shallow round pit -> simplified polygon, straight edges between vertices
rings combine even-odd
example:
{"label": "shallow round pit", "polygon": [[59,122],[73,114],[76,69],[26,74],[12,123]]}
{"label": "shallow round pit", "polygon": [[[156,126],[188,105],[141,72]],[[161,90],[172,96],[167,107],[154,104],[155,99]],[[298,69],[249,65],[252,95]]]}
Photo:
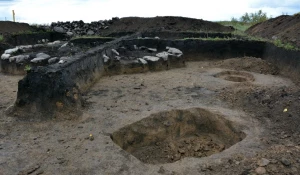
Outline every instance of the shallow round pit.
{"label": "shallow round pit", "polygon": [[221,78],[228,81],[237,82],[247,82],[251,81],[250,82],[255,80],[254,76],[251,74],[246,72],[236,71],[225,71],[221,72],[215,75],[214,77],[219,78]]}
{"label": "shallow round pit", "polygon": [[111,135],[112,140],[123,149],[145,163],[155,164],[166,163],[171,163],[186,157],[204,157],[221,152],[226,149],[239,142],[245,138],[245,134],[237,129],[234,123],[226,119],[222,116],[201,108],[191,108],[193,109],[181,110],[175,110],[157,113],[139,121],[118,130]]}

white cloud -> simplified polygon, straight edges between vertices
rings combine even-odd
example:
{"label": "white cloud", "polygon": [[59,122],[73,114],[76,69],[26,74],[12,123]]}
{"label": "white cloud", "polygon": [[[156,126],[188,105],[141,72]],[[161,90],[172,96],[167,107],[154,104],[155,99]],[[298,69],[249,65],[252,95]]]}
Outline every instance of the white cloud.
{"label": "white cloud", "polygon": [[[219,20],[228,20],[232,17],[238,17],[242,15],[246,12],[254,12],[260,9],[273,16],[279,15],[283,12],[291,13],[293,12],[290,7],[275,7],[262,5],[265,7],[261,9],[257,0],[248,0],[244,1],[238,0],[229,0],[225,1],[215,0],[204,1],[198,0],[186,0],[182,1],[170,0],[153,0],[149,1],[135,0],[69,0],[65,1],[59,0],[16,0],[7,10],[9,12],[14,9],[16,13],[16,18],[18,21],[32,23],[49,23],[57,21],[62,21],[83,20],[86,22],[95,21],[103,19],[109,19],[113,17],[139,16],[143,17],[166,16],[180,16],[197,18],[214,21]],[[273,1],[264,0],[264,4],[272,4]],[[288,5],[292,4],[296,0],[291,0]]]}

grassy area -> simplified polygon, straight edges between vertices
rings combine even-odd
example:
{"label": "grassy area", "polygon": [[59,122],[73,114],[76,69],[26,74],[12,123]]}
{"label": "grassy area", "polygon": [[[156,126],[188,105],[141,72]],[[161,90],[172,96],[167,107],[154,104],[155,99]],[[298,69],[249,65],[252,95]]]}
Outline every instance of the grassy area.
{"label": "grassy area", "polygon": [[285,48],[287,50],[300,50],[300,49],[290,43],[284,42],[280,41],[282,40],[277,39],[273,41],[273,44],[277,46],[278,47]]}
{"label": "grassy area", "polygon": [[245,31],[253,25],[249,23],[239,22],[225,21],[222,21],[218,22],[218,23],[225,26],[231,26],[235,28],[237,30],[243,32]]}
{"label": "grassy area", "polygon": [[3,42],[4,40],[4,39],[3,35],[0,35],[0,42]]}

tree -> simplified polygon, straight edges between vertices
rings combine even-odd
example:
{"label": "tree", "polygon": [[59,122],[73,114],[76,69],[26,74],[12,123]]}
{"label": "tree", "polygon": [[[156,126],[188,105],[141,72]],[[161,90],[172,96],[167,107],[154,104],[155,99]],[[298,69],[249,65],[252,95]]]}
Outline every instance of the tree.
{"label": "tree", "polygon": [[[239,21],[245,23],[249,23],[254,24],[259,23],[265,21],[269,19],[266,13],[262,12],[262,10],[260,10],[257,12],[248,14],[247,12],[242,16],[240,17]],[[233,18],[231,19],[235,19],[237,18]]]}

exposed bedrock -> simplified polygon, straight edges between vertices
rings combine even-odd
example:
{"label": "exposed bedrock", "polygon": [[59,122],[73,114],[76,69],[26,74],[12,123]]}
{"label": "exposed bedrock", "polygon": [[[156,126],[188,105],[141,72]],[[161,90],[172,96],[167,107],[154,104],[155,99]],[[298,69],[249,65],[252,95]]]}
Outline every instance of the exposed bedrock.
{"label": "exposed bedrock", "polygon": [[33,67],[28,73],[23,80],[19,82],[17,98],[13,112],[15,115],[42,118],[64,117],[64,113],[78,114],[79,110],[84,103],[81,97],[82,93],[86,92],[93,83],[103,76],[128,73],[139,73],[149,71],[167,70],[176,67],[183,67],[186,60],[226,59],[228,58],[248,56],[259,57],[276,64],[280,68],[289,68],[291,72],[299,73],[300,64],[299,57],[300,53],[295,51],[289,51],[276,47],[271,44],[259,41],[237,40],[220,40],[216,41],[212,40],[169,40],[147,39],[135,39],[138,35],[121,38],[99,46],[82,53],[69,57],[60,58],[59,62],[57,63],[42,67]]}

